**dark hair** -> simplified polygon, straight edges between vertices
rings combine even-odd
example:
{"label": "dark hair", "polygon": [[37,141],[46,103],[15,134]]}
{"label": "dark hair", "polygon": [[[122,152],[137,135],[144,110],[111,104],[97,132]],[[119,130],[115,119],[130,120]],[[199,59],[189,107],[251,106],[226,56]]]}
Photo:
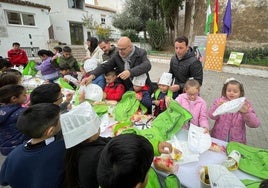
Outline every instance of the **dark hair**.
{"label": "dark hair", "polygon": [[185,36],[181,36],[177,38],[176,37],[175,42],[176,42],[180,43],[185,42],[186,46],[188,46],[188,38]]}
{"label": "dark hair", "polygon": [[111,41],[107,39],[102,39],[100,40],[99,40],[98,44],[101,44],[103,42],[107,44]]}
{"label": "dark hair", "polygon": [[15,74],[14,73],[5,71],[6,72],[1,73],[0,76],[0,88],[4,86],[9,84],[13,84],[15,85],[19,83],[20,79],[20,77]]}
{"label": "dark hair", "polygon": [[98,39],[95,37],[90,37],[86,40],[89,41],[90,41],[90,47],[89,45],[88,49],[92,54],[97,47],[98,45]]}
{"label": "dark hair", "polygon": [[53,103],[56,101],[57,101],[59,94],[61,91],[61,89],[59,85],[55,83],[51,83],[47,84],[44,84],[37,87],[31,92],[30,97],[31,105],[34,105],[40,103]]}
{"label": "dark hair", "polygon": [[0,103],[2,103],[7,104],[11,102],[11,98],[15,96],[15,97],[19,97],[23,92],[24,90],[25,92],[25,88],[24,87],[20,85],[16,85],[10,84],[11,85],[6,85],[0,88]]}
{"label": "dark hair", "polygon": [[4,68],[4,67],[8,68],[13,66],[12,65],[7,59],[1,58],[0,59],[0,70]]}
{"label": "dark hair", "polygon": [[46,55],[50,57],[54,56],[54,53],[53,52],[49,50],[48,50],[43,49],[39,50],[37,54],[39,55],[37,56],[41,56]]}
{"label": "dark hair", "polygon": [[222,96],[226,97],[226,93],[227,87],[229,84],[235,85],[238,85],[240,90],[240,97],[243,97],[245,93],[244,90],[243,84],[236,80],[231,80],[226,83],[224,83],[222,90]]}
{"label": "dark hair", "polygon": [[259,188],[268,188],[268,179],[264,179],[266,180],[263,180],[259,186]]}
{"label": "dark hair", "polygon": [[12,46],[16,45],[20,46],[20,43],[16,42],[15,41],[12,45]]}
{"label": "dark hair", "polygon": [[69,64],[65,63],[64,63],[60,65],[59,68],[61,70],[71,70],[71,68]]}
{"label": "dark hair", "polygon": [[105,72],[105,77],[110,76],[116,76],[117,75],[115,70],[111,70],[113,71],[110,71],[106,73]]}
{"label": "dark hair", "polygon": [[123,134],[116,137],[112,138],[110,142],[106,145],[101,154],[98,165],[97,174],[98,182],[102,188],[119,188],[117,187],[131,188],[135,187],[139,183],[145,182],[145,178],[150,167],[154,156],[153,148],[149,141],[144,137],[138,135],[132,134]]}
{"label": "dark hair", "polygon": [[41,103],[29,107],[20,115],[17,121],[16,125],[19,131],[20,131],[27,136],[33,138],[41,138],[46,130],[48,128],[52,126],[57,126],[59,122],[59,118],[60,108],[59,106],[51,103]]}
{"label": "dark hair", "polygon": [[63,52],[67,52],[71,53],[72,51],[70,47],[68,46],[64,46],[62,49]]}
{"label": "dark hair", "polygon": [[184,90],[185,90],[189,87],[196,87],[199,91],[200,87],[200,83],[196,80],[194,79],[191,79],[187,80],[184,86]]}
{"label": "dark hair", "polygon": [[62,52],[62,48],[58,46],[57,46],[55,47],[54,48],[54,49],[61,53]]}
{"label": "dark hair", "polygon": [[20,78],[22,77],[22,74],[19,70],[11,68],[12,69],[8,69],[3,72],[12,73],[14,74]]}

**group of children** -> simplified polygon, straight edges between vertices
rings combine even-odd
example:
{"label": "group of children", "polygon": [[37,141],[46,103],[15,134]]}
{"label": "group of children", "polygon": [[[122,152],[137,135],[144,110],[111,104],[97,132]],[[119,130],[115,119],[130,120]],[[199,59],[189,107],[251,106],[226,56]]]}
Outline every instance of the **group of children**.
{"label": "group of children", "polygon": [[[81,69],[71,54],[70,47],[64,47],[62,54],[58,52],[53,54],[46,50],[40,50],[38,54],[42,60],[41,64],[36,66],[46,80],[50,80],[50,83],[39,86],[33,90],[28,97],[25,88],[21,84],[21,74],[17,71],[10,71],[8,63],[1,59],[0,90],[0,151],[2,155],[8,155],[0,170],[0,185],[10,185],[15,188],[23,186],[28,187],[96,187],[100,186],[105,187],[132,187],[138,185],[146,185],[154,150],[148,140],[139,136],[128,134],[112,138],[104,138],[99,136],[100,132],[98,121],[93,118],[97,115],[90,106],[83,107],[84,104],[77,108],[78,113],[68,112],[72,98],[72,94],[65,96],[67,100],[63,102],[63,95],[58,84],[52,83],[60,74],[64,76],[69,75],[77,79],[77,71],[83,72],[84,77],[89,76],[89,72],[97,67],[97,61],[93,58],[86,60]],[[213,113],[221,104],[245,96],[243,84],[237,80],[230,78],[224,83],[221,96],[215,100],[212,106],[208,109],[205,101],[200,95],[200,85],[198,81],[190,79],[184,84],[184,92],[174,99],[192,114],[193,118],[183,127],[188,129],[189,123],[202,127],[214,137],[228,142],[233,141],[246,143],[246,125],[252,128],[258,127],[260,123],[248,99],[238,112],[214,116]],[[172,75],[168,73],[163,73],[158,82],[158,88],[151,94],[149,86],[145,84],[146,74],[133,78],[132,83],[136,98],[147,108],[147,112],[157,116],[165,111],[173,97],[173,93],[168,89],[172,84]],[[126,91],[125,87],[117,76],[115,70],[95,78],[95,83],[103,89],[103,100],[114,100],[119,102]],[[167,147],[172,151],[171,146],[165,142],[159,144],[159,153],[168,153],[162,148]],[[208,117],[216,121],[211,130],[208,121]],[[127,155],[131,151],[130,157],[126,159],[123,153]],[[153,181],[149,174],[148,182]],[[79,83],[73,83],[74,86],[79,87]],[[144,156],[141,160],[138,156]],[[141,172],[136,173],[139,168]],[[118,161],[113,160],[118,157]],[[80,119],[75,121],[76,117]]]}

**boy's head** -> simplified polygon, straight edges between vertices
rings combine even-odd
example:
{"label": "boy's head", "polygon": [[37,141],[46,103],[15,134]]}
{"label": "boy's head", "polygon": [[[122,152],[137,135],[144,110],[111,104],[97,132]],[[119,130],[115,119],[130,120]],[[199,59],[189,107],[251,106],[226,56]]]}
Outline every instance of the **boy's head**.
{"label": "boy's head", "polygon": [[166,93],[171,85],[172,81],[172,74],[170,73],[164,72],[161,76],[158,83],[158,87],[162,93],[163,92]]}
{"label": "boy's head", "polygon": [[0,71],[2,72],[12,67],[12,65],[7,59],[1,58],[0,59]]}
{"label": "boy's head", "polygon": [[86,73],[93,71],[97,66],[97,60],[94,58],[90,58],[92,59],[89,59],[85,61],[83,66]]}
{"label": "boy's head", "polygon": [[62,63],[59,67],[59,70],[60,74],[65,75],[67,75],[71,73],[71,69],[69,65],[65,63],[63,65]]}
{"label": "boy's head", "polygon": [[20,48],[20,43],[16,42],[15,41],[12,45],[13,49],[17,50],[18,49]]}
{"label": "boy's head", "polygon": [[0,74],[0,87],[10,84],[14,84],[15,85],[20,84],[21,80],[21,78],[12,72],[8,72],[6,71]]}
{"label": "boy's head", "polygon": [[106,145],[101,154],[99,161],[97,172],[97,176],[99,184],[103,188],[119,188],[117,187],[132,188],[137,186],[140,187],[145,187],[147,183],[147,174],[149,170],[154,157],[153,148],[149,141],[145,138],[141,136],[133,134],[123,134],[116,137],[112,138],[110,142]]}
{"label": "boy's head", "polygon": [[64,46],[62,50],[63,52],[62,53],[64,57],[68,59],[69,58],[72,56],[72,51],[70,47],[68,46]]}
{"label": "boy's head", "polygon": [[61,91],[61,89],[59,85],[55,83],[50,83],[48,84],[44,84],[37,87],[31,92],[30,97],[31,105],[34,105],[40,103],[53,103],[57,105],[61,104],[63,100],[63,95]]}
{"label": "boy's head", "polygon": [[116,71],[111,71],[105,74],[106,83],[109,84],[115,82],[115,81],[117,78],[117,76]]}
{"label": "boy's head", "polygon": [[144,87],[146,82],[147,76],[146,74],[142,74],[142,75],[135,77],[134,77],[132,81],[133,85],[133,89],[136,93],[137,92],[141,91],[142,87]]}
{"label": "boy's head", "polygon": [[27,99],[26,95],[26,91],[24,87],[20,85],[6,85],[0,88],[0,103],[8,104],[12,103],[13,104],[23,104],[26,100]]}
{"label": "boy's head", "polygon": [[60,119],[61,123],[62,131],[65,143],[66,148],[70,148],[88,139],[92,141],[98,138],[99,137],[100,125],[100,120],[96,113],[88,102],[84,102],[73,109],[67,113],[61,115]]}
{"label": "boy's head", "polygon": [[17,121],[17,127],[19,131],[20,131],[27,136],[31,138],[48,138],[53,136],[57,134],[60,130],[60,120],[59,122],[60,107],[54,104],[50,103],[41,103],[29,107],[20,115]]}

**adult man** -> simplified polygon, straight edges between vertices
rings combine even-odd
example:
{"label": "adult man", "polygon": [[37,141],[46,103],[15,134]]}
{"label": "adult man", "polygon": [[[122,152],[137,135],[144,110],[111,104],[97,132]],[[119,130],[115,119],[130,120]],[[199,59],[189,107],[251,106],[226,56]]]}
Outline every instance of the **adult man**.
{"label": "adult man", "polygon": [[174,85],[170,86],[170,90],[174,93],[172,98],[176,98],[179,94],[183,92],[184,85],[186,81],[190,78],[194,78],[196,80],[202,85],[203,77],[203,73],[202,64],[195,56],[195,54],[192,48],[188,46],[188,38],[184,36],[180,36],[182,37],[178,37],[175,41],[175,55],[171,58],[169,71],[173,76],[175,80]]}
{"label": "adult man", "polygon": [[147,76],[146,83],[150,88],[151,84],[151,81],[148,72],[149,72],[151,68],[151,64],[147,57],[147,54],[145,50],[134,46],[131,41],[128,37],[122,37],[118,40],[117,47],[118,52],[117,52],[112,56],[110,60],[107,61],[99,66],[94,70],[90,72],[91,75],[87,78],[84,79],[81,84],[88,84],[94,79],[100,75],[108,72],[114,70],[116,70],[118,76],[122,81],[125,86],[126,90],[128,90],[133,86],[131,80],[132,78],[143,74],[146,73]]}
{"label": "adult man", "polygon": [[100,39],[98,46],[99,44],[99,46],[102,50],[105,53],[102,55],[103,61],[109,60],[117,51],[117,48],[113,45],[106,39],[102,39],[101,41]]}
{"label": "adult man", "polygon": [[9,60],[12,65],[21,66],[19,65],[25,66],[28,62],[28,58],[25,51],[24,50],[20,48],[20,44],[17,42],[15,42],[12,44],[13,48],[9,50],[7,55],[8,55]]}

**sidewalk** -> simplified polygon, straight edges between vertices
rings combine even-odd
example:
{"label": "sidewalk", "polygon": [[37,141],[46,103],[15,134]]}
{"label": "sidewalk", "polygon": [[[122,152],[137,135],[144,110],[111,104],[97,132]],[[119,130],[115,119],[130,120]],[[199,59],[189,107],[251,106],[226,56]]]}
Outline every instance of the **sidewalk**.
{"label": "sidewalk", "polygon": [[[254,108],[255,112],[260,120],[261,124],[259,128],[247,128],[247,144],[252,146],[261,148],[268,149],[268,117],[267,113],[268,109],[268,99],[267,95],[268,91],[268,70],[262,70],[264,75],[260,74],[259,69],[251,69],[246,66],[246,70],[252,75],[242,75],[246,73],[240,71],[240,74],[237,70],[242,69],[237,67],[230,67],[227,65],[224,67],[223,72],[219,72],[209,71],[204,70],[203,84],[201,88],[201,95],[207,103],[208,108],[212,105],[213,101],[221,95],[221,92],[224,81],[228,78],[233,77],[242,82],[244,86],[245,92],[245,97],[250,101]],[[152,68],[150,74],[152,81],[157,81],[163,72],[168,72],[169,68],[169,60],[157,59],[149,57],[152,64]],[[213,121],[210,121],[210,126],[213,126]],[[226,72],[232,69],[232,72]],[[229,68],[225,68],[226,66]]]}

